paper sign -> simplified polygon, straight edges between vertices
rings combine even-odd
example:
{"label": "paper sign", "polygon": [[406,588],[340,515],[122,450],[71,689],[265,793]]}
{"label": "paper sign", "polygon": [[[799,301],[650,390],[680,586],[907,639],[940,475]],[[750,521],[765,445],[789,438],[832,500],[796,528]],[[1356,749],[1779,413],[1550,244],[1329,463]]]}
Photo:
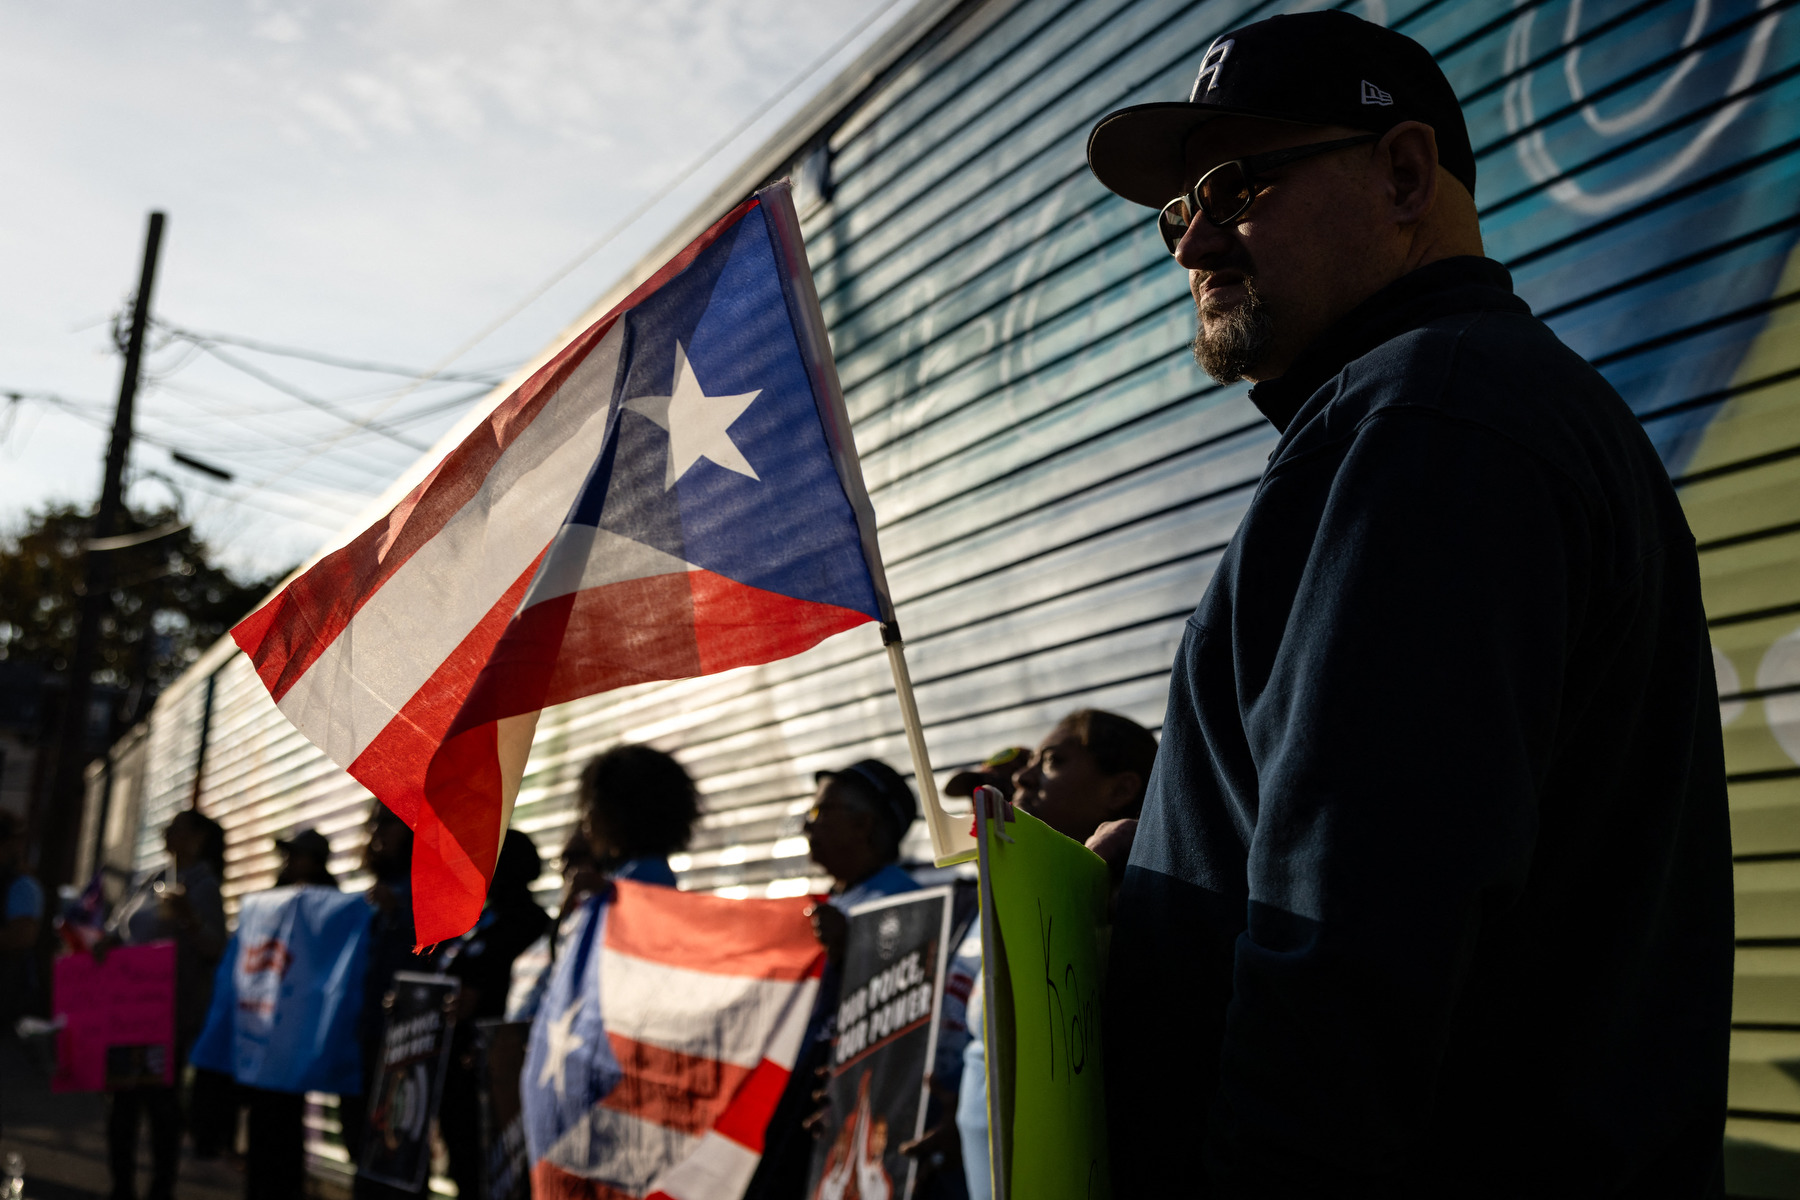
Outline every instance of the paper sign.
{"label": "paper sign", "polygon": [[952,903],[952,889],[940,887],[906,893],[861,904],[848,913],[848,935],[839,991],[827,1092],[829,1118],[816,1144],[807,1195],[812,1200],[910,1200],[918,1163],[897,1151],[900,1145],[924,1132],[927,1080],[932,1072],[943,995]]}
{"label": "paper sign", "polygon": [[99,963],[88,954],[70,954],[55,961],[53,977],[53,1010],[66,1022],[59,1036],[58,1069],[51,1082],[53,1092],[96,1091],[151,1085],[173,1085],[176,1071],[174,1037],[176,946],[171,940],[115,948]]}
{"label": "paper sign", "polygon": [[979,832],[984,953],[985,1033],[989,1067],[990,1154],[995,1174],[995,1200],[1011,1197],[1033,1200],[1096,1200],[1110,1195],[1101,1039],[1109,874],[1101,858],[1029,815],[1008,809],[1011,820],[982,819]]}

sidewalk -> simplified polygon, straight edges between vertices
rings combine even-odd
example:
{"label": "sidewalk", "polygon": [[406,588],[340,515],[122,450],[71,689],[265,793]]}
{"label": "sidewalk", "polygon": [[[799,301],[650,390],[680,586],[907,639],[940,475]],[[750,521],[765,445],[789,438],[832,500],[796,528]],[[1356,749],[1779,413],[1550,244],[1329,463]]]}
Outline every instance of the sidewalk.
{"label": "sidewalk", "polygon": [[[104,1096],[92,1093],[51,1093],[44,1064],[8,1031],[0,1034],[0,1153],[18,1152],[26,1163],[26,1200],[105,1200],[110,1194],[110,1178],[106,1161]],[[176,1193],[178,1200],[241,1200],[244,1188],[241,1166],[232,1158],[203,1162],[195,1160],[184,1146]],[[138,1195],[149,1184],[148,1128],[140,1135]]]}

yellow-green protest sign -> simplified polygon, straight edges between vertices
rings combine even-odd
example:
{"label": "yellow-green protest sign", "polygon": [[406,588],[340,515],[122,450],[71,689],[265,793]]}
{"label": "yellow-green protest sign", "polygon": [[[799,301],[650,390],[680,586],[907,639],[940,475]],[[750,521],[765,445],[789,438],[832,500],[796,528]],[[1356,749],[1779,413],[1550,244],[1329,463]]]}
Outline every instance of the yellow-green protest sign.
{"label": "yellow-green protest sign", "polygon": [[984,1033],[988,1053],[990,1141],[996,1200],[1102,1200],[1110,1196],[1101,1036],[1109,883],[1107,868],[1098,856],[1029,815],[1009,810],[1007,820],[983,819],[979,835],[983,944]]}

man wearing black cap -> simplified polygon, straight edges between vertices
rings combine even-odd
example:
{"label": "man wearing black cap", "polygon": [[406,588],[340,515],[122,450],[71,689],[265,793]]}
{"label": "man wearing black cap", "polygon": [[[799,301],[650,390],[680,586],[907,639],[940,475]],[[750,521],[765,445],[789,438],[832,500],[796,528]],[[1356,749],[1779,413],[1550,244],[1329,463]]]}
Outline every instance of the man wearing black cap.
{"label": "man wearing black cap", "polygon": [[1407,38],[1337,11],[1272,18],[1222,35],[1204,54],[1190,99],[1110,113],[1092,132],[1088,161],[1106,187],[1151,209],[1197,300],[1196,358],[1220,381],[1253,380],[1250,398],[1281,432],[1262,483],[1188,628],[1174,668],[1161,749],[1117,906],[1108,1006],[1113,1167],[1119,1196],[1718,1196],[1732,963],[1732,893],[1720,730],[1693,542],[1662,463],[1611,386],[1529,314],[1503,267],[1481,256],[1473,155],[1455,94],[1426,51]]}
{"label": "man wearing black cap", "polygon": [[812,1127],[823,1117],[813,1093],[828,1060],[848,932],[847,911],[865,902],[918,889],[919,885],[897,862],[903,837],[917,816],[917,799],[903,778],[886,762],[866,758],[840,770],[816,772],[816,796],[803,824],[813,858],[833,879],[829,901],[811,908],[814,931],[827,953],[827,964],[790,1081],[764,1133],[764,1150],[756,1171],[744,1194],[745,1200],[789,1200],[804,1193],[813,1153]]}
{"label": "man wearing black cap", "polygon": [[340,885],[328,867],[331,851],[328,840],[314,828],[303,828],[285,838],[276,838],[275,845],[284,858],[276,879],[276,886],[297,885],[313,885],[336,888]]}

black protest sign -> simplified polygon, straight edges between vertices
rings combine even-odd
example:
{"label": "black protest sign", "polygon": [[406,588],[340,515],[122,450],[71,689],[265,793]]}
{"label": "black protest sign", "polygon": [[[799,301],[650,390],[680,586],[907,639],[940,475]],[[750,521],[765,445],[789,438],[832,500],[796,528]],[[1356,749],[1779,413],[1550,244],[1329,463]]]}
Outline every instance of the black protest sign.
{"label": "black protest sign", "polygon": [[359,1170],[367,1178],[417,1193],[423,1187],[431,1159],[431,1122],[437,1110],[451,1042],[458,981],[446,976],[397,972],[387,1006],[381,1063],[367,1105],[366,1132]]}
{"label": "black protest sign", "polygon": [[530,1157],[527,1150],[520,1094],[520,1080],[528,1044],[531,1023],[487,1020],[477,1023],[475,1043],[481,1102],[481,1126],[484,1151],[483,1178],[486,1200],[530,1200]]}
{"label": "black protest sign", "polygon": [[917,1164],[899,1152],[899,1146],[922,1133],[926,1116],[927,1081],[933,1065],[950,931],[952,891],[935,887],[875,901],[852,909],[835,1015],[835,1037],[829,1061],[828,1118],[814,1154],[808,1193],[812,1200],[909,1200]]}

